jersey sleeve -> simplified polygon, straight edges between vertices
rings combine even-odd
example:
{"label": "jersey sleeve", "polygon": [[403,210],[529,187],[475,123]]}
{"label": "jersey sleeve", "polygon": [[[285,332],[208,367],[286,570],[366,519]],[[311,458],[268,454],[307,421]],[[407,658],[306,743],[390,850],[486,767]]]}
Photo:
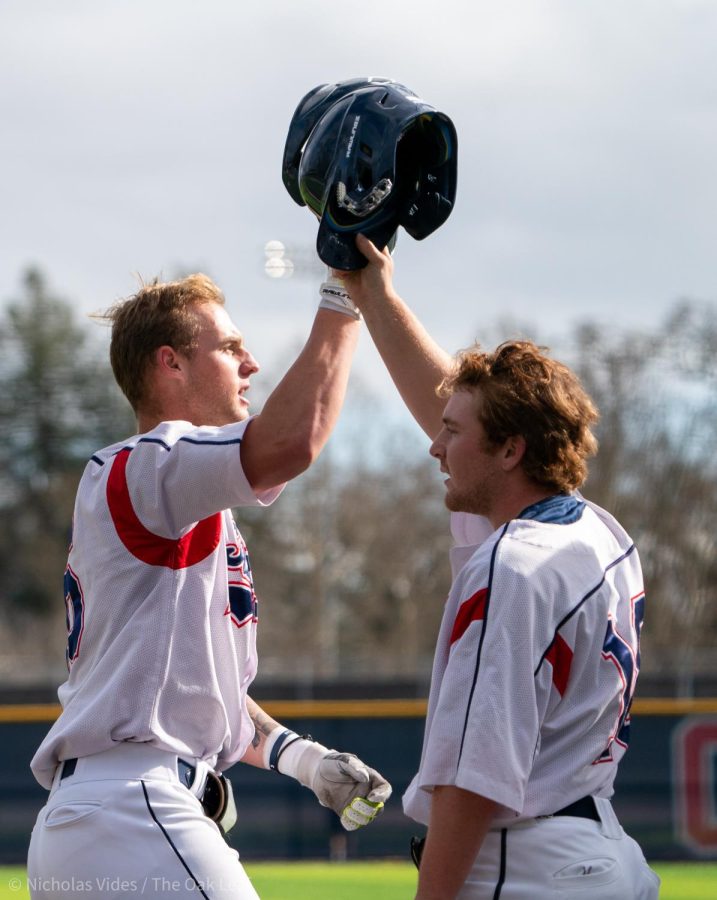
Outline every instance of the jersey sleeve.
{"label": "jersey sleeve", "polygon": [[420,788],[431,790],[436,785],[453,785],[490,798],[517,815],[522,810],[526,787],[539,742],[540,725],[549,701],[550,685],[534,677],[539,646],[545,642],[546,620],[543,597],[539,596],[526,572],[513,569],[499,541],[482,566],[468,564],[454,586],[454,603],[449,602],[439,638],[445,665],[420,771]]}
{"label": "jersey sleeve", "polygon": [[178,536],[199,521],[225,509],[237,506],[261,506],[271,504],[281,492],[283,485],[265,492],[255,492],[249,483],[241,465],[240,449],[243,436],[250,419],[223,427],[192,427],[189,423],[167,422],[140,438],[122,460],[122,450],[112,461],[113,470],[110,477],[115,488],[113,496],[121,496],[126,486],[127,498],[140,521],[148,528],[160,535],[172,538]]}

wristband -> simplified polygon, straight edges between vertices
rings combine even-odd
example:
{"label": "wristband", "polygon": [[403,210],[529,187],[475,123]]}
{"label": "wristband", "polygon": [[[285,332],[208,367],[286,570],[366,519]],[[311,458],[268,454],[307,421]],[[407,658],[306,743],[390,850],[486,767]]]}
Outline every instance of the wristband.
{"label": "wristband", "polygon": [[280,771],[278,766],[281,756],[290,746],[298,741],[303,740],[313,741],[312,735],[299,735],[288,729],[281,730],[275,728],[274,733],[279,732],[264,752],[268,753],[267,768],[273,771]]}
{"label": "wristband", "polygon": [[319,308],[324,308],[333,310],[349,316],[357,320],[361,320],[361,315],[360,311],[353,302],[341,279],[331,275],[328,280],[322,283],[319,293],[320,298]]}
{"label": "wristband", "polygon": [[264,752],[266,767],[271,770],[276,770],[276,765],[281,749],[287,741],[297,737],[296,733],[288,729],[278,727],[268,736],[266,746]]}

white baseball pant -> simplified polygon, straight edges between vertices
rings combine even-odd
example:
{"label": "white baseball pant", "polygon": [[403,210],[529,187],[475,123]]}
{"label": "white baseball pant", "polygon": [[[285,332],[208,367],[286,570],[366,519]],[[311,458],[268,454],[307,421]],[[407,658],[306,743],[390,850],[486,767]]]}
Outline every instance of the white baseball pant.
{"label": "white baseball pant", "polygon": [[648,866],[638,844],[624,832],[608,800],[595,798],[595,802],[601,821],[578,817],[556,816],[530,820],[503,830],[492,830],[488,833],[469,875],[456,900],[553,900],[557,898],[593,900],[657,900],[661,880]]}
{"label": "white baseball pant", "polygon": [[205,815],[198,799],[178,779],[176,755],[141,744],[127,742],[95,755],[78,759],[74,773],[61,779],[62,764],[58,769],[46,806],[40,812],[32,834],[28,860],[28,882],[32,900],[69,900],[76,897],[113,898],[165,897],[169,900],[208,898],[233,898],[257,900],[258,896],[240,862],[237,852],[228,846],[215,823]]}

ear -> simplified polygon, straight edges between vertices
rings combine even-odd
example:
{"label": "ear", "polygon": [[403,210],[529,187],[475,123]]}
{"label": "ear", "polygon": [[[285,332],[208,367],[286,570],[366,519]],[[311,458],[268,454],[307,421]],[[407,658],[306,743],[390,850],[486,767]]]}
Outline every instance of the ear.
{"label": "ear", "polygon": [[503,445],[500,452],[501,460],[503,471],[508,472],[514,470],[521,462],[526,450],[526,443],[525,438],[521,435],[513,435],[508,438]]}
{"label": "ear", "polygon": [[169,345],[163,345],[156,350],[154,356],[154,361],[157,368],[162,375],[168,375],[172,378],[182,373],[182,368],[181,359],[178,353]]}

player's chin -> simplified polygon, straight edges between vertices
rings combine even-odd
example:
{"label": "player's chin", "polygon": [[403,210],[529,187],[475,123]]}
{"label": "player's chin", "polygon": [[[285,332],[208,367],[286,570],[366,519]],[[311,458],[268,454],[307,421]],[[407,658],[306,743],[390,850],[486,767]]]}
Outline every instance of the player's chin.
{"label": "player's chin", "polygon": [[444,498],[444,502],[447,509],[452,512],[474,513],[483,514],[483,510],[473,497],[462,495],[454,491],[448,489]]}
{"label": "player's chin", "polygon": [[234,406],[233,412],[234,414],[234,421],[243,421],[250,416],[249,404],[248,401],[241,397],[239,397],[237,402]]}
{"label": "player's chin", "polygon": [[444,502],[447,509],[453,512],[459,512],[464,511],[460,496],[448,489],[447,490],[444,498]]}

